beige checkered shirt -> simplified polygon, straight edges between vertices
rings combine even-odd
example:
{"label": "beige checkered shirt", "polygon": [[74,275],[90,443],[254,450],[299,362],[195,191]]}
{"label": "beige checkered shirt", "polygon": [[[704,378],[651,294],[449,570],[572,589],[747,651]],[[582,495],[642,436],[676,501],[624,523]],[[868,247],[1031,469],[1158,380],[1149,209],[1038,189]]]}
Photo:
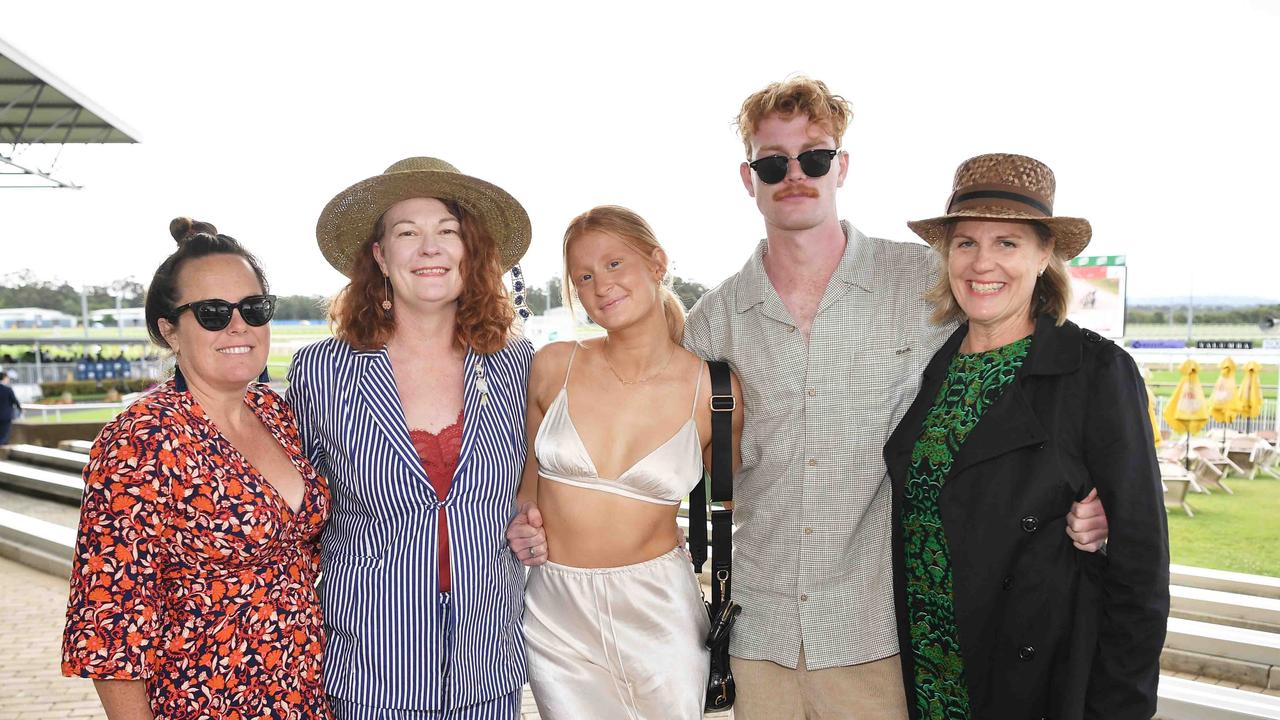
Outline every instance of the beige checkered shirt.
{"label": "beige checkered shirt", "polygon": [[845,253],[826,290],[812,325],[808,346],[766,275],[762,262],[766,243],[762,241],[741,271],[704,296],[689,315],[684,342],[690,350],[706,358],[728,360],[743,385],[746,410],[741,448],[742,466],[734,481],[735,513],[733,596],[743,607],[732,640],[731,654],[744,659],[768,660],[794,669],[802,644],[809,670],[845,666],[886,658],[898,652],[893,595],[890,531],[891,493],[882,454],[884,443],[917,394],[924,367],[955,326],[937,327],[929,321],[930,309],[922,297],[936,278],[937,260],[928,246],[869,238],[842,222],[847,239]]}

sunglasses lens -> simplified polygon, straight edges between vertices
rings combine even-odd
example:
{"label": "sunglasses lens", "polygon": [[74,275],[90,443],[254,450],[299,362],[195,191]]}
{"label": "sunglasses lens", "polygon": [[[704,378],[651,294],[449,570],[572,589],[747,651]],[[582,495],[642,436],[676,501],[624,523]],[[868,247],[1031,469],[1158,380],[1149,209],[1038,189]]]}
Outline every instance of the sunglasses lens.
{"label": "sunglasses lens", "polygon": [[829,150],[811,150],[799,154],[797,159],[803,172],[810,177],[821,177],[826,175],[829,171],[834,154]]}
{"label": "sunglasses lens", "polygon": [[206,330],[215,331],[224,329],[230,322],[232,306],[224,301],[213,300],[196,303],[192,303],[192,310],[199,325]]}
{"label": "sunglasses lens", "polygon": [[274,314],[274,300],[266,295],[243,299],[238,306],[242,317],[248,325],[256,327],[264,325],[270,321]]}
{"label": "sunglasses lens", "polygon": [[761,181],[767,184],[775,184],[781,182],[786,176],[789,160],[786,156],[775,155],[753,161],[750,165],[756,172]]}

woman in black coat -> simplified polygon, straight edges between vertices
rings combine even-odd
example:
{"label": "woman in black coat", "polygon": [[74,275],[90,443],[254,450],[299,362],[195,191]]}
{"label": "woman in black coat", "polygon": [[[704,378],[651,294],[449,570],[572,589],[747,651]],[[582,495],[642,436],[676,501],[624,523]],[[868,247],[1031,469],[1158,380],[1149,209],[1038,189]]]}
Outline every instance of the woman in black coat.
{"label": "woman in black coat", "polygon": [[[1160,658],[1169,606],[1167,529],[1144,389],[1135,363],[1120,347],[1065,320],[1070,284],[1064,263],[1087,245],[1091,232],[1087,220],[1052,216],[1054,181],[1050,168],[1026,156],[983,155],[961,164],[946,216],[909,224],[941,254],[946,269],[931,297],[937,306],[936,321],[965,320],[927,367],[920,393],[889,441],[884,452],[893,484],[895,581],[903,674],[913,718],[1150,718],[1155,710]],[[1110,532],[1106,556],[1077,551],[1063,531],[1070,505],[1095,490],[1106,508]]]}

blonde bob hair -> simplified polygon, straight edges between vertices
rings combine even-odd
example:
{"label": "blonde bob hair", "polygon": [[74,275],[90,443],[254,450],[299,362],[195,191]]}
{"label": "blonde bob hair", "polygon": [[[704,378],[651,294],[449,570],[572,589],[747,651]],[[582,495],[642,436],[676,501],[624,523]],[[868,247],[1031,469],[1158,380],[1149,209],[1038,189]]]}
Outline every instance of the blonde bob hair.
{"label": "blonde bob hair", "polygon": [[[1057,252],[1051,252],[1044,273],[1037,277],[1031,300],[1030,312],[1033,319],[1041,315],[1048,315],[1054,318],[1057,326],[1066,322],[1070,300],[1071,286],[1065,262]],[[942,266],[937,283],[926,293],[925,298],[933,307],[932,320],[939,325],[963,321],[967,319],[952,290],[947,267],[955,225],[954,221],[947,224],[945,241],[932,246],[941,256]],[[1048,227],[1038,222],[1029,221],[1043,248],[1052,242],[1053,237]]]}
{"label": "blonde bob hair", "polygon": [[[647,222],[632,210],[617,205],[606,205],[596,207],[574,218],[565,231],[563,245],[564,279],[562,290],[564,304],[572,310],[576,299],[576,290],[570,276],[568,252],[571,242],[590,232],[602,232],[617,238],[625,243],[631,249],[647,258],[651,258],[656,250],[662,250],[654,232]],[[682,342],[686,314],[684,305],[671,287],[672,279],[666,267],[662,267],[663,277],[659,285],[659,293],[670,337],[677,345]]]}

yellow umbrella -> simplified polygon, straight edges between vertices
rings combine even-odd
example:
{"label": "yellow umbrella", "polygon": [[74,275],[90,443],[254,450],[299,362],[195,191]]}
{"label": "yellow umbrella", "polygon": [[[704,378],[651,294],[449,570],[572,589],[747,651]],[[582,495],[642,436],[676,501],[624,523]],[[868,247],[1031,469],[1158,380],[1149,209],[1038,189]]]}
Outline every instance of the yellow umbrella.
{"label": "yellow umbrella", "polygon": [[[1263,403],[1261,387],[1259,376],[1260,366],[1257,361],[1251,361],[1245,364],[1243,371],[1244,376],[1237,390],[1236,403],[1238,413],[1247,419],[1251,419],[1257,417],[1261,414]],[[1250,431],[1247,423],[1246,424],[1246,434]]]}
{"label": "yellow umbrella", "polygon": [[1154,445],[1159,446],[1163,439],[1161,433],[1159,421],[1157,414],[1157,401],[1155,396],[1149,385],[1150,373],[1148,369],[1144,367],[1141,373],[1147,396],[1149,417],[1154,436]]}
{"label": "yellow umbrella", "polygon": [[1236,363],[1228,356],[1219,364],[1220,374],[1210,398],[1210,410],[1212,418],[1219,423],[1226,424],[1233,422],[1238,413],[1236,394],[1237,390],[1235,379]]}
{"label": "yellow umbrella", "polygon": [[1203,389],[1200,383],[1199,374],[1200,368],[1199,363],[1189,358],[1180,367],[1181,376],[1177,385],[1164,410],[1164,417],[1172,432],[1187,434],[1187,453],[1183,465],[1189,467],[1190,435],[1199,431],[1209,420],[1209,409],[1204,397]]}

